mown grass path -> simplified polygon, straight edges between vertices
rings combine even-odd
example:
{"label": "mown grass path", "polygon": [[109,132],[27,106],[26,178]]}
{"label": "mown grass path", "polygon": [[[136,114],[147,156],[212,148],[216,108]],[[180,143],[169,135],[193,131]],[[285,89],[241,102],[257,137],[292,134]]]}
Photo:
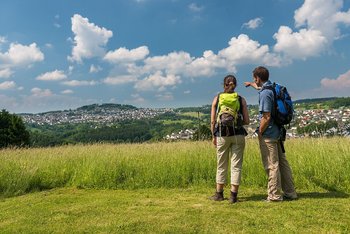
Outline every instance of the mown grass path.
{"label": "mown grass path", "polygon": [[213,190],[205,188],[170,189],[107,190],[65,188],[33,193],[22,196],[8,198],[0,200],[0,233],[6,233],[233,233],[237,232],[252,233],[350,233],[350,199],[348,195],[339,192],[317,191],[299,191],[300,200],[295,201],[276,203],[268,203],[260,201],[265,197],[265,189],[252,189],[241,187],[240,202],[236,204],[229,204],[227,200],[222,202],[215,202],[208,199]]}

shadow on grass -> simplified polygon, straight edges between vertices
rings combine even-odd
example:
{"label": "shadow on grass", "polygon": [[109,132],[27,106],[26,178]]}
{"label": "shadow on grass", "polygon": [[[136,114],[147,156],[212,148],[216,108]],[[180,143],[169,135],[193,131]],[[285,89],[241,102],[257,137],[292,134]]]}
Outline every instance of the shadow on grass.
{"label": "shadow on grass", "polygon": [[[319,199],[340,198],[349,198],[350,196],[349,194],[338,189],[336,185],[330,185],[317,178],[313,177],[310,177],[310,181],[314,183],[317,186],[327,191],[325,192],[302,192],[298,193],[298,199],[302,199],[306,198],[311,199]],[[267,194],[258,194],[250,196],[242,197],[242,200],[251,201],[259,201],[267,198]]]}
{"label": "shadow on grass", "polygon": [[[350,196],[349,194],[339,191],[329,191],[325,192],[302,192],[298,193],[298,199],[321,199],[340,198],[349,198]],[[246,196],[242,196],[240,199],[243,201],[260,201],[267,198],[267,194],[255,194],[257,195]]]}
{"label": "shadow on grass", "polygon": [[317,199],[332,198],[348,198],[350,197],[349,194],[339,191],[330,191],[326,192],[314,192],[298,193],[298,195],[300,199],[305,198]]}

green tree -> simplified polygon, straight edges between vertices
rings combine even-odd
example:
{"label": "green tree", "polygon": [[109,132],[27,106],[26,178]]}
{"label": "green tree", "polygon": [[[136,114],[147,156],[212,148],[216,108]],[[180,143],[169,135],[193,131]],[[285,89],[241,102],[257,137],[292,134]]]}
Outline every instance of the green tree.
{"label": "green tree", "polygon": [[206,140],[211,139],[212,135],[210,128],[206,125],[200,125],[199,131],[198,132],[198,128],[193,135],[193,139],[196,140]]}
{"label": "green tree", "polygon": [[29,133],[26,129],[21,117],[18,116],[14,114],[10,114],[8,111],[4,110],[3,109],[0,113],[0,148],[2,148],[10,146],[24,146],[29,145]]}

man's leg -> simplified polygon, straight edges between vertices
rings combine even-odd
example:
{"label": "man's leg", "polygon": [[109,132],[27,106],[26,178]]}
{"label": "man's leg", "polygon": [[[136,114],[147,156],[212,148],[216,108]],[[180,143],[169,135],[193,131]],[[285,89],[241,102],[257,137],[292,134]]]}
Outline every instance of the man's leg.
{"label": "man's leg", "polygon": [[296,193],[292,175],[292,171],[286,157],[285,153],[283,153],[280,144],[278,144],[278,148],[279,162],[281,177],[281,184],[284,195],[288,198],[292,199],[296,199],[297,197],[297,193]]}
{"label": "man's leg", "polygon": [[262,138],[259,140],[260,146],[260,150],[261,152],[263,165],[266,172],[268,176],[268,200],[274,201],[278,201],[282,200],[281,191],[280,192],[281,185],[279,165],[278,150],[277,140],[265,139],[267,138]]}

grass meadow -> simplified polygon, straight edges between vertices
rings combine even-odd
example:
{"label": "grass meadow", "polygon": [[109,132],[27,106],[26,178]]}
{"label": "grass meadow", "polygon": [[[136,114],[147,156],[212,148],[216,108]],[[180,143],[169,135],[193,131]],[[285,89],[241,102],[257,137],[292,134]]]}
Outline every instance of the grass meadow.
{"label": "grass meadow", "polygon": [[[102,232],[183,233],[272,232],[345,233],[350,231],[350,138],[309,138],[307,139],[291,139],[286,142],[287,157],[292,168],[295,183],[300,199],[296,201],[277,203],[265,203],[261,201],[266,195],[267,179],[263,171],[257,140],[247,139],[244,159],[242,180],[239,197],[241,202],[230,206],[227,202],[212,202],[207,199],[215,191],[215,176],[216,164],[215,149],[210,142],[185,142],[126,144],[98,144],[26,149],[6,149],[0,151],[0,233],[51,232],[55,233],[74,232]],[[228,196],[228,186],[224,195]]]}

